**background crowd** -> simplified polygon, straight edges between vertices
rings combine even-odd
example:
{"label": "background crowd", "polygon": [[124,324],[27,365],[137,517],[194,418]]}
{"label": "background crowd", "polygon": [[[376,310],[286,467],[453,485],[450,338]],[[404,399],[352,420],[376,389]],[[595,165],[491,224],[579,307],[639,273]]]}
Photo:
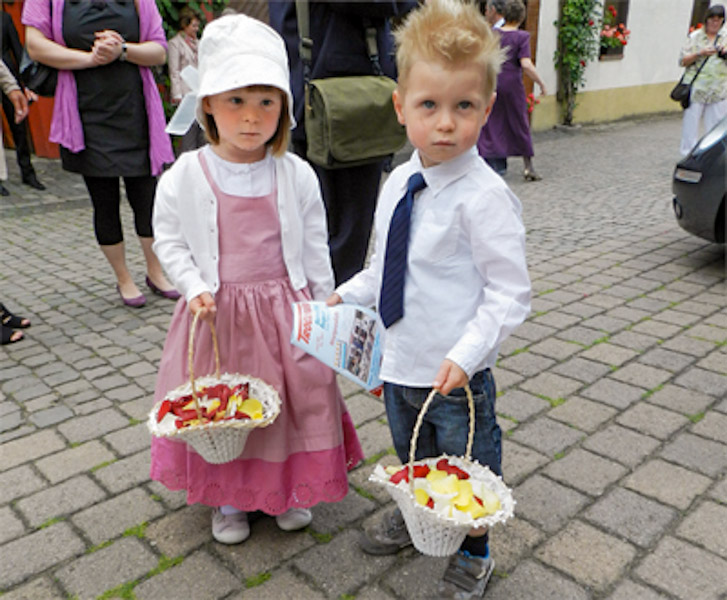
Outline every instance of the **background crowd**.
{"label": "background crowd", "polygon": [[[96,239],[114,274],[121,299],[128,306],[143,306],[145,298],[128,270],[118,205],[121,196],[118,183],[122,177],[134,215],[134,224],[147,264],[145,283],[150,292],[177,297],[153,255],[151,217],[156,176],[180,153],[206,144],[204,132],[195,122],[185,136],[174,142],[174,157],[163,129],[164,121],[190,89],[180,74],[187,65],[196,66],[198,39],[207,17],[184,5],[178,12],[174,34],[164,35],[155,1],[77,3],[55,0],[26,2],[27,47],[48,64],[62,69],[50,139],[60,143],[63,168],[82,175],[93,206],[93,225]],[[478,140],[478,152],[499,175],[507,173],[507,157],[522,157],[524,179],[535,182],[542,177],[533,166],[534,155],[523,77],[531,79],[545,96],[548,92],[531,59],[529,33],[522,27],[527,13],[523,0],[481,0],[480,7],[492,28],[498,32],[504,57],[491,114]],[[365,3],[311,2],[311,34],[314,39],[312,78],[371,73],[360,32],[366,23],[376,27],[379,55],[384,73],[394,78],[391,31],[415,5],[416,1],[379,0]],[[385,161],[342,169],[328,169],[313,165],[320,182],[327,214],[331,257],[337,284],[346,280],[364,265],[378,190]],[[680,152],[687,155],[701,135],[727,115],[727,38],[724,6],[712,3],[703,18],[704,26],[693,31],[680,49],[679,64],[685,68],[685,81],[692,81],[690,106],[684,110]],[[225,12],[238,10],[270,24],[286,40],[298,127],[293,131],[292,150],[304,158],[306,154],[303,102],[303,71],[299,56],[295,3],[291,1],[237,0]],[[23,184],[42,192],[45,188],[31,163],[31,145],[26,121],[6,120]],[[39,97],[23,85],[19,72],[23,49],[12,18],[2,10],[2,60],[30,105]],[[166,82],[167,115],[163,115],[150,67],[156,67]],[[9,195],[4,158],[0,173],[0,194]],[[3,113],[12,115],[13,107],[7,94],[2,93]],[[51,27],[52,5],[57,11]],[[139,24],[131,23],[138,12]]]}
{"label": "background crowd", "polygon": [[[134,226],[146,260],[146,288],[173,299],[178,295],[164,275],[151,248],[153,237],[151,218],[156,177],[180,153],[206,144],[204,133],[196,122],[180,140],[174,140],[174,155],[165,132],[161,101],[150,68],[167,63],[162,73],[168,74],[166,99],[173,110],[191,89],[180,74],[187,65],[197,65],[198,39],[206,16],[184,6],[179,10],[175,33],[166,39],[155,1],[78,3],[55,0],[26,2],[23,12],[27,46],[33,58],[61,70],[49,139],[60,144],[63,169],[82,174],[93,206],[93,225],[96,239],[115,276],[119,296],[128,307],[143,307],[146,299],[128,269],[119,210],[121,178],[134,214]],[[506,58],[499,80],[492,115],[479,140],[479,152],[500,175],[505,173],[508,156],[523,156],[526,180],[540,179],[531,162],[533,151],[522,77],[524,71],[547,93],[530,59],[530,35],[519,27],[526,16],[523,0],[485,0],[479,4],[493,27],[499,29]],[[310,28],[314,44],[311,67],[311,78],[369,74],[373,73],[362,33],[367,25],[376,28],[379,61],[384,74],[396,78],[391,30],[417,3],[413,1],[381,0],[364,3],[316,2],[310,4]],[[336,283],[343,282],[364,267],[378,191],[386,160],[353,167],[329,169],[313,165],[320,183],[328,221],[329,245]],[[298,52],[299,40],[294,2],[245,1],[232,3],[237,9],[270,24],[285,40],[290,64],[296,126],[292,136],[292,151],[306,158],[303,69]],[[11,126],[23,183],[42,190],[31,163],[27,129],[23,122]],[[3,58],[19,83],[21,46],[10,16],[3,11]],[[37,99],[33,92],[22,87],[29,101]],[[3,95],[4,111],[10,110],[8,98]]]}
{"label": "background crowd", "polygon": [[[28,102],[37,101],[37,94],[22,85],[19,72],[19,68],[22,57],[22,48],[16,28],[10,15],[3,10],[1,14],[2,18],[0,41],[2,45],[2,61],[10,73],[14,84],[23,92]],[[20,169],[22,182],[27,185],[40,191],[45,190],[45,186],[39,181],[31,162],[31,152],[25,119],[17,123],[14,118],[7,118],[8,124],[15,148],[17,162]],[[14,115],[13,105],[8,94],[3,89],[2,94],[2,110],[5,115]],[[4,174],[0,177],[0,194],[4,196],[9,195],[9,191],[1,183],[7,178]],[[5,168],[4,159],[0,168]]]}

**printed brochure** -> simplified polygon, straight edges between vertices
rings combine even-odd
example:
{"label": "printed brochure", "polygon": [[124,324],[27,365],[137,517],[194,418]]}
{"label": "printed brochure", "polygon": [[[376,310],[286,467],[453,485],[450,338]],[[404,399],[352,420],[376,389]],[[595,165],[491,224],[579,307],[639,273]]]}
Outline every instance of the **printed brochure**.
{"label": "printed brochure", "polygon": [[330,308],[323,302],[310,301],[293,303],[293,330],[291,336],[291,342],[346,377],[373,393],[380,394],[382,382],[379,378],[381,358],[381,339],[382,325],[376,313],[369,308],[350,304],[339,304]]}

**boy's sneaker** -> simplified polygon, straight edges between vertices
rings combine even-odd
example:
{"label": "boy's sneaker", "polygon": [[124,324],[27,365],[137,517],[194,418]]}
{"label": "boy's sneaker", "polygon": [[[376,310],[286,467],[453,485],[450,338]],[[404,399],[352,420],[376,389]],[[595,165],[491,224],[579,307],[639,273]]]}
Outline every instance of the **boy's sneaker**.
{"label": "boy's sneaker", "polygon": [[380,518],[364,530],[360,538],[360,546],[363,551],[369,554],[378,555],[394,554],[403,548],[412,544],[410,536],[400,510],[395,508],[381,514]]}
{"label": "boy's sneaker", "polygon": [[293,531],[303,529],[311,523],[312,519],[312,514],[310,510],[302,508],[292,508],[284,513],[275,517],[278,527],[284,531]]}
{"label": "boy's sneaker", "polygon": [[489,556],[485,558],[471,555],[467,552],[460,551],[451,558],[442,580],[439,584],[436,597],[440,599],[467,600],[480,598],[484,596],[485,590],[494,568],[494,560]]}
{"label": "boy's sneaker", "polygon": [[234,544],[241,543],[249,537],[250,533],[250,529],[246,512],[239,512],[229,515],[222,514],[219,507],[213,509],[212,518],[212,532],[214,539],[223,544]]}

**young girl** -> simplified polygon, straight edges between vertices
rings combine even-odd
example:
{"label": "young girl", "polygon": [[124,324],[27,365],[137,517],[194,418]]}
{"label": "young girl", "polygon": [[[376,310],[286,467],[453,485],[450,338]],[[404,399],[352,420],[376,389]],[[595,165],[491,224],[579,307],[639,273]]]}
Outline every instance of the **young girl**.
{"label": "young girl", "polygon": [[[289,531],[306,527],[313,517],[307,508],[321,501],[338,502],[348,493],[347,473],[362,457],[361,447],[331,370],[290,344],[293,301],[326,298],[333,288],[324,210],[315,173],[303,160],[286,152],[289,131],[294,122],[286,51],[282,40],[269,26],[241,14],[217,19],[206,27],[199,49],[199,86],[196,117],[205,130],[211,145],[183,154],[159,182],[154,214],[155,252],[183,296],[173,315],[160,366],[155,399],[188,380],[187,341],[192,315],[200,310],[203,320],[214,320],[218,334],[222,372],[239,372],[259,377],[274,386],[283,400],[280,415],[270,427],[251,432],[242,455],[232,463],[209,465],[184,443],[153,439],[151,476],[172,490],[187,489],[187,502],[211,505],[213,538],[227,544],[243,542],[250,534],[246,513],[257,510],[275,516],[279,528]],[[200,326],[195,342],[194,373],[214,373],[214,359],[210,331]]]}

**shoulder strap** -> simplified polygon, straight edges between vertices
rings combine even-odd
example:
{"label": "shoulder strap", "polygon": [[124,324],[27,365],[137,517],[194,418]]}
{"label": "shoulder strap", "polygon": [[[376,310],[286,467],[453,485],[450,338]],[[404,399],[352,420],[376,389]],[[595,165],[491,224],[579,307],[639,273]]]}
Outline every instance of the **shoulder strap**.
{"label": "shoulder strap", "polygon": [[313,41],[310,37],[310,18],[308,0],[296,0],[295,3],[299,37],[299,53],[303,66],[304,81],[308,82],[310,79]]}
{"label": "shoulder strap", "polygon": [[[710,57],[708,55],[702,62],[692,79],[689,85],[693,85],[694,82]],[[717,37],[719,36],[716,36],[714,42],[715,47],[717,43]]]}
{"label": "shoulder strap", "polygon": [[[303,66],[304,81],[310,81],[313,41],[310,35],[310,17],[309,4],[308,0],[296,0],[295,3],[299,37],[299,53]],[[383,71],[380,65],[376,35],[376,28],[369,22],[365,23],[367,53],[372,64],[375,75],[383,75]]]}

